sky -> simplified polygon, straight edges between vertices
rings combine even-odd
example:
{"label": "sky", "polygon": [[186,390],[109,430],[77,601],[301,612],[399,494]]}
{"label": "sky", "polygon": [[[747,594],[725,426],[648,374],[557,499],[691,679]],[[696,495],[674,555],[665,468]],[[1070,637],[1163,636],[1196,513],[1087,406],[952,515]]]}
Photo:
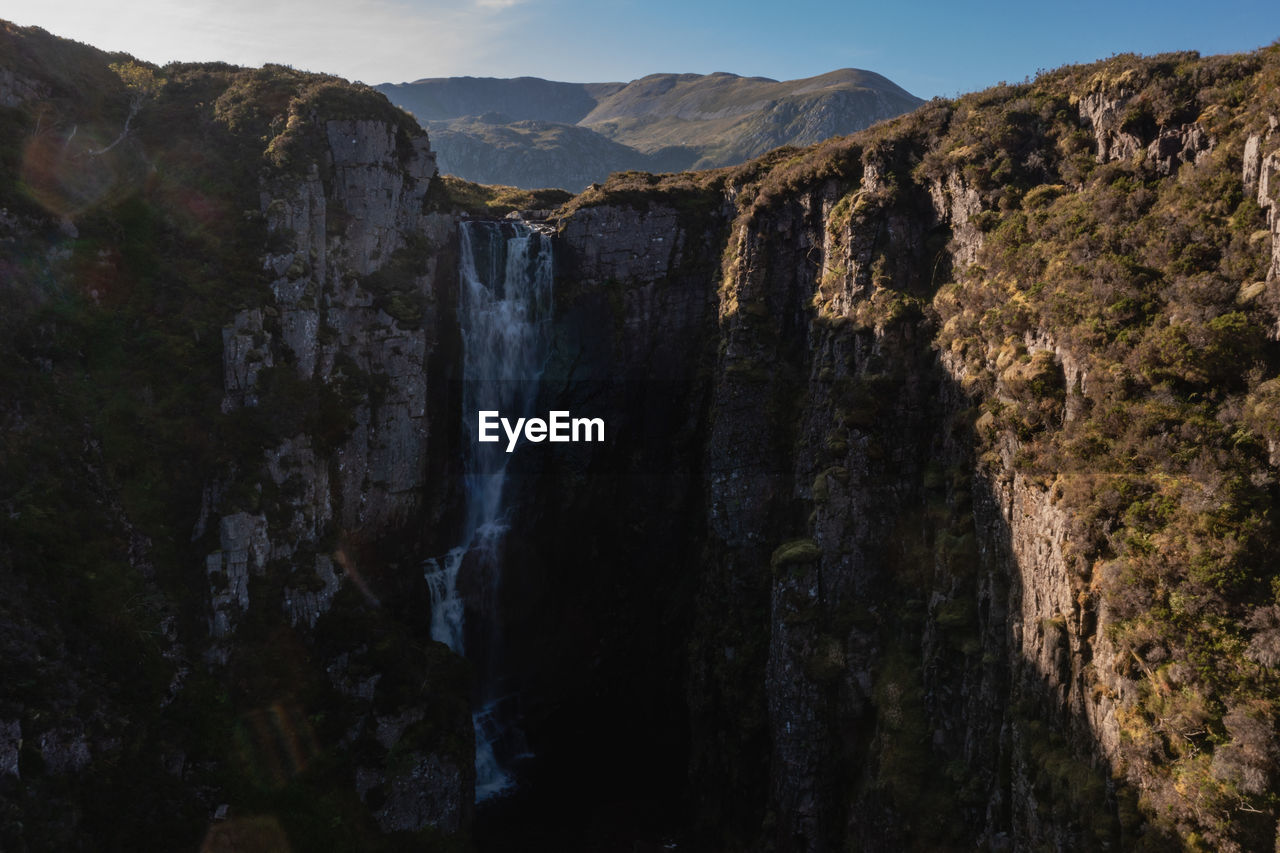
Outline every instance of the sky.
{"label": "sky", "polygon": [[124,0],[4,0],[0,17],[109,50],[125,51],[152,62],[215,60],[255,66],[274,61],[374,84],[443,76],[536,77],[577,82],[626,81],[655,72],[723,72],[792,80],[850,66],[879,72],[920,97],[949,96],[1034,76],[1040,70],[1130,52],[1147,54],[1192,49],[1209,54],[1250,50],[1280,40],[1280,3],[1275,0],[1196,0],[1060,0],[1056,3],[862,0],[480,0]]}

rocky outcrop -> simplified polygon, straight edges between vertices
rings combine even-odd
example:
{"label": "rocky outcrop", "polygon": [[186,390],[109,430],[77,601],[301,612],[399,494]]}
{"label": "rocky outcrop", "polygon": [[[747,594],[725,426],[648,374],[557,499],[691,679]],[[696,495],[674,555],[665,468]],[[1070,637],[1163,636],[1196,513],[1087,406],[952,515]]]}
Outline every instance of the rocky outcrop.
{"label": "rocky outcrop", "polygon": [[19,755],[22,744],[21,722],[17,720],[7,720],[0,724],[0,774],[16,778],[20,777]]}
{"label": "rocky outcrop", "polygon": [[967,185],[959,171],[947,172],[946,179],[930,183],[929,190],[933,209],[944,221],[949,223],[952,239],[950,256],[953,263],[962,268],[977,262],[978,255],[982,244],[982,232],[975,220],[976,215],[982,211],[981,197],[976,189]]}
{"label": "rocky outcrop", "polygon": [[1269,232],[1271,261],[1267,273],[1267,281],[1274,281],[1280,277],[1280,216],[1277,212],[1277,196],[1280,191],[1280,138],[1277,134],[1280,123],[1276,116],[1270,116],[1267,129],[1263,132],[1249,136],[1246,141],[1243,153],[1243,181],[1246,192],[1255,192],[1258,205],[1266,211]]}
{"label": "rocky outcrop", "polygon": [[[930,210],[927,195],[905,206],[886,190],[886,163],[868,154],[860,182],[849,188],[830,182],[746,219],[736,236],[737,250],[727,264],[721,307],[723,344],[712,414],[709,532],[731,567],[708,600],[734,600],[730,612],[753,610],[752,598],[768,595],[768,626],[740,621],[732,648],[748,648],[763,629],[768,656],[737,677],[757,677],[768,720],[766,732],[738,729],[743,747],[764,734],[772,747],[765,799],[774,826],[765,828],[781,850],[838,850],[849,837],[871,847],[910,844],[912,820],[891,806],[893,796],[919,784],[916,768],[891,743],[923,737],[940,753],[967,748],[995,754],[996,727],[955,710],[964,689],[944,630],[933,627],[925,612],[952,612],[971,592],[932,567],[927,556],[903,558],[893,543],[917,535],[929,555],[934,535],[919,518],[927,497],[925,459],[945,468],[964,465],[964,450],[935,439],[931,425],[955,417],[942,404],[955,398],[928,351],[929,323],[909,307],[884,304],[887,288],[924,291],[938,264],[924,249],[953,224],[964,235],[978,203],[955,174],[932,188],[941,209]],[[891,613],[902,605],[894,565],[920,576],[915,612],[890,629]],[[707,671],[721,673],[696,686],[695,709],[728,688],[725,667],[706,664]],[[880,766],[874,783],[843,782],[849,764],[870,760]],[[844,784],[861,792],[842,804],[830,795]],[[956,533],[962,555],[975,546]],[[971,263],[977,247],[969,245],[960,254]]]}
{"label": "rocky outcrop", "polygon": [[1013,786],[999,801],[1008,811],[1009,825],[988,829],[989,839],[1003,830],[1009,838],[1076,849],[1096,844],[1110,833],[1104,825],[1090,826],[1082,813],[1053,816],[1055,804],[1035,780],[1044,773],[1031,757],[1043,751],[1044,727],[1059,734],[1065,744],[1061,757],[1071,756],[1087,766],[1093,761],[1119,762],[1120,735],[1116,715],[1128,687],[1108,678],[1116,651],[1106,632],[1107,620],[1089,591],[1089,579],[1067,555],[1071,548],[1070,519],[1043,488],[1018,475],[988,485],[987,494],[976,507],[980,550],[998,564],[982,586],[989,597],[1005,583],[1010,572],[1004,617],[1010,651],[1007,664],[1012,695],[1033,704],[1034,712],[1023,719],[1011,719],[1004,744],[1013,770]]}
{"label": "rocky outcrop", "polygon": [[35,99],[47,96],[48,92],[48,87],[9,68],[2,68],[0,72],[0,106],[15,108]]}
{"label": "rocky outcrop", "polygon": [[1080,120],[1093,131],[1096,145],[1096,156],[1100,163],[1129,158],[1146,147],[1137,135],[1126,128],[1125,109],[1132,95],[1123,91],[1113,92],[1098,90],[1080,97],[1078,105]]}
{"label": "rocky outcrop", "polygon": [[1098,90],[1081,97],[1078,104],[1080,118],[1094,133],[1098,162],[1107,162],[1131,158],[1141,150],[1161,175],[1172,175],[1182,164],[1203,162],[1214,146],[1214,140],[1203,126],[1195,122],[1173,127],[1159,127],[1153,138],[1148,135],[1144,140],[1141,116],[1135,117],[1142,106],[1132,103],[1133,93],[1121,89],[1116,91]]}
{"label": "rocky outcrop", "polygon": [[248,585],[250,572],[261,574],[270,555],[270,545],[266,520],[263,516],[252,516],[246,512],[222,517],[220,524],[220,550],[208,556],[205,569],[209,583],[212,614],[210,625],[210,635],[218,639],[225,638],[233,632],[237,618],[247,610],[250,604]]}
{"label": "rocky outcrop", "polygon": [[52,773],[62,775],[75,775],[89,765],[92,759],[89,744],[83,732],[70,728],[60,728],[46,731],[37,738],[37,746],[45,767]]}
{"label": "rocky outcrop", "polygon": [[304,623],[310,628],[314,628],[319,617],[329,611],[340,585],[340,577],[335,573],[332,558],[318,554],[315,559],[314,579],[309,586],[298,588],[286,587],[284,595],[284,605],[288,613],[290,624],[294,626]]}
{"label": "rocky outcrop", "polygon": [[[129,111],[130,132],[110,147],[130,107],[113,56],[0,21],[0,111],[5,112],[0,190],[0,266],[6,397],[0,405],[3,438],[0,573],[6,593],[0,612],[0,846],[7,850],[166,847],[198,848],[210,825],[259,814],[296,848],[320,846],[295,827],[323,827],[337,845],[366,850],[390,832],[420,832],[428,845],[467,831],[474,795],[468,673],[456,656],[430,641],[429,600],[418,563],[435,549],[451,491],[448,368],[456,353],[454,219],[434,197],[435,158],[421,129],[369,88],[275,66],[250,70],[217,64],[135,68],[162,81]],[[378,721],[408,711],[419,717],[384,744]],[[378,791],[363,802],[352,775],[358,768]]]}
{"label": "rocky outcrop", "polygon": [[642,281],[651,283],[662,279],[671,271],[673,260],[679,259],[685,238],[675,209],[660,207],[622,207],[610,205],[586,208],[566,222],[562,230],[562,243],[571,254],[574,283],[597,287],[609,281],[623,282]]}
{"label": "rocky outcrop", "polygon": [[266,451],[266,471],[271,483],[280,489],[284,523],[275,525],[272,558],[286,559],[299,551],[303,546],[319,542],[333,520],[333,490],[331,485],[329,460],[317,455],[308,436],[304,435],[286,439],[277,447]]}
{"label": "rocky outcrop", "polygon": [[417,832],[431,828],[449,836],[465,830],[464,817],[469,814],[471,804],[463,799],[467,794],[470,773],[451,759],[403,746],[407,729],[423,720],[422,709],[412,708],[396,714],[375,717],[374,737],[386,750],[397,749],[398,759],[391,769],[360,767],[355,771],[355,785],[360,798],[367,803],[380,803],[373,814],[382,832]]}
{"label": "rocky outcrop", "polygon": [[385,832],[414,832],[431,826],[444,834],[455,834],[464,829],[463,816],[469,812],[470,804],[464,800],[467,774],[455,764],[443,761],[435,754],[408,753],[404,758],[407,768],[393,774],[387,783],[382,806],[376,813],[377,825]]}
{"label": "rocky outcrop", "polygon": [[[263,370],[286,364],[299,380],[330,389],[343,383],[353,392],[350,433],[335,449],[336,474],[331,495],[329,462],[318,459],[311,436],[289,436],[267,458],[268,475],[277,488],[292,480],[304,494],[290,497],[290,553],[274,554],[283,559],[304,544],[315,545],[336,510],[343,529],[377,532],[404,521],[421,501],[426,469],[426,363],[437,337],[432,316],[438,257],[420,247],[424,240],[440,246],[450,239],[448,221],[423,216],[423,202],[435,165],[424,135],[401,141],[402,130],[380,121],[328,121],[316,129],[327,143],[323,177],[320,163],[311,162],[302,176],[280,175],[265,178],[260,199],[274,249],[263,259],[265,268],[276,276],[271,285],[274,301],[269,307],[243,310],[224,334],[225,411],[259,404],[258,379]],[[382,273],[376,286],[365,281]]]}
{"label": "rocky outcrop", "polygon": [[1198,124],[1192,124],[1162,130],[1147,148],[1148,159],[1155,164],[1158,173],[1167,176],[1175,173],[1182,164],[1204,162],[1214,147],[1214,140],[1204,128]]}
{"label": "rocky outcrop", "polygon": [[256,390],[258,375],[262,370],[273,366],[273,354],[266,346],[268,338],[263,325],[263,310],[255,308],[239,312],[232,323],[223,330],[223,378],[224,396],[222,406],[223,413],[227,413],[242,405],[256,406],[258,401]]}
{"label": "rocky outcrop", "polygon": [[[262,331],[260,308],[241,313],[227,338],[236,344],[224,349],[229,402],[235,394],[251,396],[258,369],[274,364],[274,349],[286,352],[300,379],[333,384],[335,366],[342,380],[379,382],[381,393],[376,410],[367,400],[356,407],[354,435],[340,448],[339,480],[343,525],[378,529],[404,519],[419,496],[425,464],[426,430],[425,363],[434,340],[431,312],[437,258],[419,248],[408,249],[409,241],[449,242],[448,222],[423,216],[423,202],[435,165],[424,135],[406,143],[407,153],[400,150],[395,128],[379,121],[328,121],[322,130],[328,143],[331,193],[314,162],[301,180],[284,176],[268,179],[262,191],[262,208],[279,248],[265,258],[265,266],[279,277],[272,282],[279,343]],[[377,292],[359,281],[382,271],[396,256],[409,267],[395,269],[402,280],[390,283],[391,293]],[[256,339],[257,348],[244,343]]]}
{"label": "rocky outcrop", "polygon": [[[352,676],[346,671],[371,653],[367,646],[332,646],[321,623],[347,587],[376,606],[381,594],[358,569],[361,543],[392,539],[440,508],[445,488],[429,495],[427,477],[446,450],[428,439],[451,424],[431,420],[428,401],[430,360],[443,335],[435,309],[442,287],[440,276],[454,238],[451,218],[423,212],[436,164],[424,134],[384,120],[317,120],[305,131],[321,142],[321,157],[296,168],[265,173],[259,194],[270,246],[262,265],[271,277],[269,302],[240,312],[224,331],[224,413],[252,413],[283,433],[257,466],[226,473],[256,495],[267,511],[222,514],[220,548],[206,559],[213,608],[211,662],[226,664],[234,659],[236,626],[252,608],[278,606],[287,624],[333,649],[323,665],[333,685],[351,701],[349,740],[376,736],[384,762],[365,762],[358,772],[358,793],[379,790],[375,817],[383,832],[415,832],[431,826],[448,835],[465,829],[472,802],[473,771],[452,754],[400,745],[404,724],[389,739],[373,710],[397,707],[384,696],[385,680]],[[234,496],[216,483],[206,489],[205,514],[226,513]],[[250,596],[253,576],[281,591],[261,602]],[[289,406],[318,407],[318,421],[287,410]],[[385,589],[417,581],[391,579]]]}

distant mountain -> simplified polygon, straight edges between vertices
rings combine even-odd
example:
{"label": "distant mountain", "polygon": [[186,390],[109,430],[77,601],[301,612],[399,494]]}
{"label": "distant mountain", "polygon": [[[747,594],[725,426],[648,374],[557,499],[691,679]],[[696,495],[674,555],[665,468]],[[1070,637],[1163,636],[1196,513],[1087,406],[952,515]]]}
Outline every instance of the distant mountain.
{"label": "distant mountain", "polygon": [[627,83],[563,83],[534,78],[435,78],[375,87],[428,126],[441,171],[477,181],[526,187],[557,186],[576,191],[615,172],[633,169],[664,171],[734,165],[782,145],[805,145],[852,132],[914,109],[923,101],[877,73],[855,69],[844,69],[792,82],[727,74],[655,74]]}
{"label": "distant mountain", "polygon": [[423,122],[439,159],[441,171],[484,184],[500,184],[528,188],[552,186],[581,189],[616,172],[637,169],[653,172],[679,171],[690,167],[699,157],[699,152],[689,148],[675,148],[646,153],[613,140],[587,127],[539,120],[513,120],[500,113],[486,113],[482,116]]}
{"label": "distant mountain", "polygon": [[422,122],[452,119],[489,113],[502,113],[512,121],[535,120],[574,124],[595,109],[601,99],[626,87],[625,83],[588,84],[558,82],[532,77],[505,79],[495,78],[452,77],[421,79],[411,83],[387,84],[375,87],[396,104],[411,112]]}

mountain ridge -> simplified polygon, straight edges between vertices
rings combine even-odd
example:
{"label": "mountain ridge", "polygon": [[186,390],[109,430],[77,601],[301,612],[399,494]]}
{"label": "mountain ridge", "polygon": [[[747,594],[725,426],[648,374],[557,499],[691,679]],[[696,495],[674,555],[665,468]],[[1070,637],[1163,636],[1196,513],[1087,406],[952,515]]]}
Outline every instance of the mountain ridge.
{"label": "mountain ridge", "polygon": [[[426,78],[410,83],[378,85],[374,88],[433,128],[442,170],[470,180],[526,187],[555,186],[576,190],[618,171],[705,168],[736,165],[781,145],[805,145],[856,131],[919,106],[924,102],[876,72],[846,68],[789,81],[732,74],[655,73],[624,83],[567,83],[536,78]],[[560,125],[535,132],[514,125],[527,120]]]}

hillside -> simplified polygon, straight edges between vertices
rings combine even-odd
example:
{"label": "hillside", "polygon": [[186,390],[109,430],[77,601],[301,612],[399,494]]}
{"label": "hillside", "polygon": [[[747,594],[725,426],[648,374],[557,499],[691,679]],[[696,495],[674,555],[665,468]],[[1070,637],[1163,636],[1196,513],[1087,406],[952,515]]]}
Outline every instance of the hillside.
{"label": "hillside", "polygon": [[700,168],[734,164],[783,144],[802,146],[857,130],[910,110],[922,102],[879,74],[853,69],[844,69],[816,77],[783,82],[762,78],[745,78],[730,74],[692,75],[655,74],[642,78],[600,99],[596,107],[579,122],[644,152],[677,143],[709,151]]}
{"label": "hillside", "polygon": [[[538,120],[510,120],[502,114],[488,113],[479,116],[425,123],[444,173],[459,175],[478,183],[511,185],[521,187],[567,186],[581,188],[612,173],[637,169],[654,172],[677,171],[691,167],[698,154],[685,147],[645,154],[585,127]],[[547,175],[561,176],[552,182]]]}
{"label": "hillside", "polygon": [[532,120],[570,124],[576,123],[594,109],[600,99],[624,87],[624,83],[585,84],[550,81],[532,77],[506,79],[500,78],[451,77],[447,78],[425,78],[408,83],[379,85],[375,87],[395,103],[410,112],[422,122],[446,120],[491,113],[503,114],[513,121]]}
{"label": "hillside", "polygon": [[[571,84],[535,79],[438,78],[376,87],[394,102],[437,130],[441,170],[468,179],[527,187],[554,186],[577,190],[618,170],[663,171],[733,165],[782,145],[805,145],[861,129],[914,108],[922,102],[878,74],[848,68],[816,77],[784,82],[726,74],[654,74],[629,83]],[[538,122],[537,129],[518,125],[530,121]]]}

